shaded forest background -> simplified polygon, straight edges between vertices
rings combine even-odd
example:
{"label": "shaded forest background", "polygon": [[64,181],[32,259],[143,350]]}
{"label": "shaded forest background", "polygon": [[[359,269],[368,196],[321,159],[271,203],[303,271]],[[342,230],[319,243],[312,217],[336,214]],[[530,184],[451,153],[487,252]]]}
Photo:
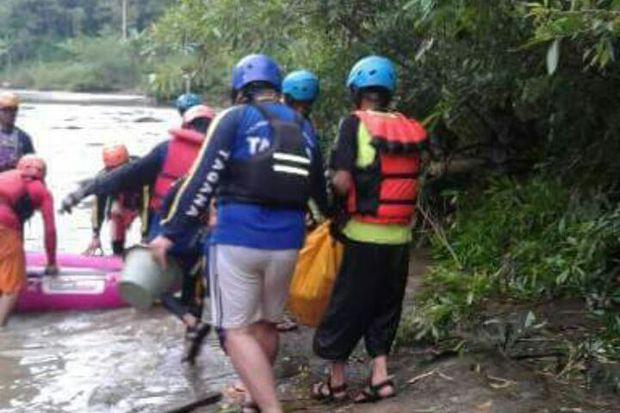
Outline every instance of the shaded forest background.
{"label": "shaded forest background", "polygon": [[[620,218],[618,177],[620,172],[620,67],[616,59],[620,44],[620,0],[549,0],[528,2],[512,0],[280,0],[258,1],[222,0],[129,0],[129,40],[121,40],[120,1],[68,0],[4,0],[0,6],[0,77],[15,86],[80,90],[140,90],[166,100],[190,87],[214,104],[226,104],[230,67],[244,54],[260,51],[273,55],[287,71],[303,67],[317,73],[321,80],[321,95],[314,114],[326,148],[331,143],[338,120],[351,108],[344,81],[351,65],[362,56],[375,52],[389,57],[398,65],[399,81],[395,108],[423,120],[431,135],[433,159],[419,203],[420,211],[415,230],[431,244],[435,263],[414,308],[401,329],[401,340],[446,339],[480,323],[492,303],[533,306],[539,302],[573,297],[583,303],[599,326],[570,348],[575,358],[617,360],[620,356]],[[535,325],[536,314],[531,311],[525,320],[526,328]]]}

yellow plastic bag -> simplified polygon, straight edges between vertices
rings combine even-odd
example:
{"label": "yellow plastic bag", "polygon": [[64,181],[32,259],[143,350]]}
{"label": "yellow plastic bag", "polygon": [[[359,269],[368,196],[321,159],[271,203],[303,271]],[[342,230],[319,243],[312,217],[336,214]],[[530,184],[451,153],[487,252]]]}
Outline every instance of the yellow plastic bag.
{"label": "yellow plastic bag", "polygon": [[319,226],[307,236],[304,246],[300,252],[291,283],[289,294],[288,309],[301,323],[314,326],[318,324],[328,304],[333,283],[337,274],[342,258],[343,246],[329,235],[329,220]]}

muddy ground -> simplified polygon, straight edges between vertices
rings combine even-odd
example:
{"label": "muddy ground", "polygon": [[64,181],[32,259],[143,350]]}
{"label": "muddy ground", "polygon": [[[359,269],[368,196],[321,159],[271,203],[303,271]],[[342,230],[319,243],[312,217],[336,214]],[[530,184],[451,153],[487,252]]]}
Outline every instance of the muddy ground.
{"label": "muddy ground", "polygon": [[[311,342],[313,330],[305,327],[283,335],[281,357],[276,368],[279,379],[279,387],[286,411],[315,413],[334,412],[388,413],[620,413],[620,396],[611,389],[586,389],[586,381],[581,377],[569,379],[560,372],[567,362],[554,353],[554,343],[559,342],[559,336],[571,334],[593,327],[582,304],[574,301],[546,302],[535,308],[539,324],[545,319],[545,328],[534,334],[523,334],[509,352],[489,343],[488,332],[481,332],[482,339],[469,345],[469,351],[458,354],[435,346],[413,346],[398,349],[391,359],[391,370],[398,387],[398,396],[377,404],[361,405],[348,402],[337,404],[322,404],[309,399],[309,390],[313,382],[325,376],[325,364],[312,355]],[[368,374],[368,364],[360,347],[348,366],[350,392],[352,396],[363,386]],[[408,287],[408,305],[412,305],[412,295],[422,280],[429,260],[423,253],[415,256],[410,269],[410,281]],[[226,396],[219,405],[194,409],[198,413],[239,411],[232,399]],[[533,308],[514,308],[513,314],[518,315]]]}

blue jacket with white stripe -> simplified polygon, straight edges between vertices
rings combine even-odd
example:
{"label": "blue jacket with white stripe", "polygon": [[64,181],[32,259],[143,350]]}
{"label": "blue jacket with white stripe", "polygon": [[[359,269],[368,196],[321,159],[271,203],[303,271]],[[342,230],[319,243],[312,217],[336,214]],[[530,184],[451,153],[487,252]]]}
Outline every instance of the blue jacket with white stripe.
{"label": "blue jacket with white stripe", "polygon": [[[221,179],[226,179],[226,171],[231,165],[231,160],[246,160],[259,156],[270,148],[273,141],[272,130],[264,116],[252,105],[237,105],[219,114],[211,124],[205,143],[187,179],[176,195],[167,213],[162,220],[163,235],[174,241],[182,238],[184,233],[191,231],[202,222],[200,218],[207,212],[212,198],[216,199],[217,223],[210,237],[210,243],[242,246],[251,248],[277,250],[301,248],[304,237],[304,210],[300,208],[286,208],[248,202],[238,202],[220,197],[217,190]],[[322,211],[326,211],[327,202],[326,187],[320,150],[313,128],[309,122],[305,120],[302,130],[310,161],[309,169],[310,195],[317,203]],[[297,114],[284,104],[275,102],[263,102],[264,106],[272,116],[284,121],[295,121]]]}

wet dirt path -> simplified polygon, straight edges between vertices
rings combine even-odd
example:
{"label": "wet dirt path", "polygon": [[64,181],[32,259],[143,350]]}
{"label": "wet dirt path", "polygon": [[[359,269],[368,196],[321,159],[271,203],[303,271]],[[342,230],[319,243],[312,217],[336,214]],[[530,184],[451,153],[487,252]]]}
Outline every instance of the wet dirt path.
{"label": "wet dirt path", "polygon": [[[325,377],[325,363],[313,356],[311,346],[313,329],[303,327],[298,330],[283,335],[281,357],[276,366],[276,371],[279,378],[279,389],[286,412],[328,413],[333,412],[378,413],[620,413],[620,401],[608,396],[598,397],[575,384],[556,379],[554,372],[544,372],[527,363],[512,360],[492,350],[459,355],[453,352],[441,353],[436,346],[410,346],[397,349],[390,361],[390,368],[398,388],[398,396],[379,403],[362,405],[349,402],[337,404],[325,404],[309,399],[309,391],[312,383]],[[369,372],[367,360],[360,345],[350,361],[347,370],[351,397],[365,385]],[[420,284],[430,262],[426,252],[413,252],[406,303],[413,305],[413,294]],[[222,413],[237,412],[238,408],[229,399],[215,407],[196,409],[197,413],[218,412]]]}

